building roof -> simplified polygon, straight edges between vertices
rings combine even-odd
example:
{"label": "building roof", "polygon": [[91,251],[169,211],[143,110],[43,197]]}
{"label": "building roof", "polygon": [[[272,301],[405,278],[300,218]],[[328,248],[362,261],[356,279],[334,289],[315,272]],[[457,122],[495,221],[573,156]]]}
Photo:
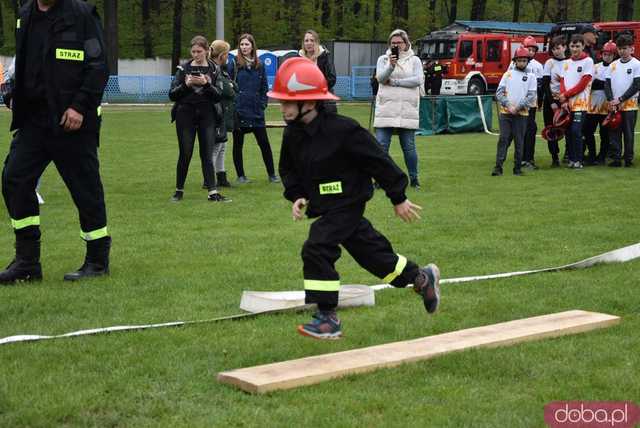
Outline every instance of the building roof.
{"label": "building roof", "polygon": [[[548,33],[555,24],[549,23],[517,22],[491,21],[470,21],[458,20],[449,26],[459,26],[464,27],[467,31],[511,33],[517,33],[535,35],[543,35]],[[446,26],[444,30],[449,29]]]}

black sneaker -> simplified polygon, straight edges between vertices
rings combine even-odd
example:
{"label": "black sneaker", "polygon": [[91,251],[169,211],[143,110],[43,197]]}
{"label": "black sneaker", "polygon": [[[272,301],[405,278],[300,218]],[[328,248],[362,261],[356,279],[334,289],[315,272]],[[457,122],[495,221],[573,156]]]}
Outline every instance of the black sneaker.
{"label": "black sneaker", "polygon": [[335,311],[319,311],[314,314],[311,322],[301,325],[296,328],[301,335],[312,337],[318,339],[325,339],[334,340],[339,339],[342,335],[341,326],[341,322],[338,318]]}
{"label": "black sneaker", "polygon": [[434,313],[438,307],[440,299],[440,288],[439,290],[440,275],[439,268],[434,264],[428,264],[425,268],[421,268],[414,282],[414,291],[422,296],[425,308],[428,313]]}
{"label": "black sneaker", "polygon": [[629,160],[625,160],[624,165],[626,167],[631,167],[633,166],[633,162]]}
{"label": "black sneaker", "polygon": [[209,195],[208,196],[208,200],[214,202],[232,202],[232,200],[231,199],[224,196],[220,193],[214,193]]}
{"label": "black sneaker", "polygon": [[610,167],[621,167],[622,165],[621,161],[619,160],[614,160],[607,165]]}
{"label": "black sneaker", "polygon": [[410,186],[414,188],[418,189],[421,187],[417,177],[410,179]]}
{"label": "black sneaker", "polygon": [[555,168],[560,166],[560,163],[558,158],[553,158],[555,159],[552,159],[551,167]]}
{"label": "black sneaker", "polygon": [[519,168],[514,168],[513,171],[513,175],[518,176],[522,176],[523,174],[522,170]]}
{"label": "black sneaker", "polygon": [[503,171],[501,167],[497,166],[495,166],[491,174],[493,176],[501,176],[503,175]]}
{"label": "black sneaker", "polygon": [[184,192],[183,191],[179,191],[177,190],[171,198],[171,201],[174,202],[178,202],[182,200]]}

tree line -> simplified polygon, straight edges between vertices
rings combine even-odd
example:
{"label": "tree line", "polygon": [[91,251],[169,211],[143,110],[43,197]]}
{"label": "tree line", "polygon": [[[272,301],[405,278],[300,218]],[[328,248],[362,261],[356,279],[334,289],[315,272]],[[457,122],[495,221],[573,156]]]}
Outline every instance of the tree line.
{"label": "tree line", "polygon": [[[225,37],[235,48],[237,36],[245,32],[253,33],[260,48],[299,48],[302,33],[309,28],[316,29],[324,40],[338,39],[349,40],[384,40],[393,28],[405,28],[412,38],[417,38],[456,20],[486,20],[543,22],[633,20],[638,19],[634,0],[552,0],[386,0],[264,0],[259,2],[251,0],[225,0]],[[117,73],[117,58],[137,58],[170,57],[175,65],[180,58],[188,56],[188,42],[193,35],[202,34],[212,40],[215,36],[215,0],[87,0],[95,5],[102,16],[112,73]],[[13,0],[0,0],[0,54],[11,55],[15,47],[13,34],[18,7],[27,1]]]}

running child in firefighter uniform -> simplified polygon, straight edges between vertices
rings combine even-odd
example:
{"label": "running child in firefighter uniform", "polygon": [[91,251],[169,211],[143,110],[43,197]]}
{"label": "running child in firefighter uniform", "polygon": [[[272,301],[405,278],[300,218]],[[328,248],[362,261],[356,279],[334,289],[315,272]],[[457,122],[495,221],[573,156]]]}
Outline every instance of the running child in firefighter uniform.
{"label": "running child in firefighter uniform", "polygon": [[622,120],[621,125],[615,129],[610,129],[610,143],[612,147],[612,153],[613,161],[608,165],[616,167],[621,166],[622,139],[624,136],[624,159],[625,167],[633,166],[634,150],[634,133],[638,108],[638,90],[640,90],[640,61],[632,56],[634,52],[633,40],[631,36],[624,34],[615,39],[619,56],[621,57],[610,65],[606,79],[605,88],[606,95],[609,102],[609,111],[621,111]]}
{"label": "running child in firefighter uniform", "polygon": [[500,134],[497,146],[496,164],[491,176],[501,176],[503,172],[503,164],[506,159],[508,147],[513,139],[515,148],[513,175],[522,175],[521,169],[525,134],[526,134],[530,106],[536,99],[537,83],[535,74],[528,72],[527,65],[529,61],[529,50],[523,47],[516,49],[513,60],[515,67],[503,75],[496,92],[496,97],[500,106],[499,118]]}
{"label": "running child in firefighter uniform", "polygon": [[439,302],[439,271],[437,265],[431,264],[423,268],[394,251],[389,241],[363,217],[366,204],[373,194],[372,177],[379,184],[393,204],[396,215],[408,222],[418,219],[421,208],[407,199],[405,192],[408,182],[407,177],[381,148],[371,134],[352,119],[325,111],[323,101],[339,99],[328,90],[326,79],[314,63],[304,58],[293,58],[286,61],[278,70],[272,91],[267,95],[280,101],[284,120],[288,125],[284,132],[279,164],[285,198],[292,202],[292,215],[294,220],[301,220],[305,207],[308,218],[317,218],[310,227],[309,236],[302,249],[305,302],[317,304],[318,310],[311,322],[297,327],[300,334],[321,339],[338,339],[342,334],[341,323],[336,314],[340,284],[339,275],[334,266],[341,253],[340,246],[344,247],[361,266],[385,282],[401,288],[413,283],[415,291],[421,295],[427,312],[435,312]]}
{"label": "running child in firefighter uniform", "polygon": [[583,169],[582,161],[583,153],[582,129],[589,106],[592,79],[594,72],[594,62],[584,51],[585,44],[582,34],[574,34],[571,38],[569,45],[571,57],[563,63],[563,69],[560,84],[560,94],[559,99],[560,103],[568,103],[571,113],[571,122],[567,135],[567,147],[569,160],[568,168]]}
{"label": "running child in firefighter uniform", "polygon": [[[616,57],[617,51],[616,44],[611,41],[605,43],[602,49],[602,61],[594,64],[594,75],[591,88],[589,107],[583,129],[584,141],[587,152],[587,159],[586,161],[588,165],[597,165],[605,162],[607,156],[609,151],[609,130],[602,125],[603,121],[608,113],[608,102],[605,93],[605,83],[610,65]],[[596,150],[595,133],[597,126],[600,126],[600,149],[598,153]]]}
{"label": "running child in firefighter uniform", "polygon": [[[545,63],[543,71],[543,83],[542,83],[544,95],[543,110],[544,126],[552,125],[554,113],[560,106],[558,99],[560,92],[560,81],[563,63],[565,59],[566,41],[564,36],[556,36],[551,40],[549,48],[552,55]],[[559,145],[557,140],[548,140],[548,150],[552,157],[552,167],[560,167],[559,150]]]}

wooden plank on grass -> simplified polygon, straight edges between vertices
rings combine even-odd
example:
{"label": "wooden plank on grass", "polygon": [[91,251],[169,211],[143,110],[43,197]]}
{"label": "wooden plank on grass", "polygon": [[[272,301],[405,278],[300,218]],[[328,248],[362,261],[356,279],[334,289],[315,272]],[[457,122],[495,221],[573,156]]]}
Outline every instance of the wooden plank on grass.
{"label": "wooden plank on grass", "polygon": [[504,346],[529,341],[578,333],[614,325],[621,321],[619,317],[606,314],[576,310],[528,318],[462,330],[411,340],[316,356],[218,373],[219,382],[230,384],[252,393],[264,393],[269,391],[287,389],[308,385],[335,378],[432,358],[448,353],[474,348]]}

